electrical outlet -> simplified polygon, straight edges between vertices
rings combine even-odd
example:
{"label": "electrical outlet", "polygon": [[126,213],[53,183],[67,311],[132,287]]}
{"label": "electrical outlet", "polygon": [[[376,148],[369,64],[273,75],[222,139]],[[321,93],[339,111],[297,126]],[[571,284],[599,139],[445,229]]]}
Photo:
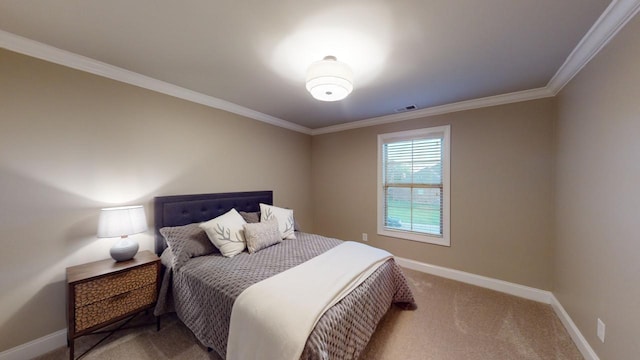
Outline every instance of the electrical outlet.
{"label": "electrical outlet", "polygon": [[366,233],[362,233],[362,241],[367,242],[368,240],[368,234]]}
{"label": "electrical outlet", "polygon": [[600,340],[604,343],[605,339],[605,325],[603,321],[599,318],[597,320],[597,335]]}

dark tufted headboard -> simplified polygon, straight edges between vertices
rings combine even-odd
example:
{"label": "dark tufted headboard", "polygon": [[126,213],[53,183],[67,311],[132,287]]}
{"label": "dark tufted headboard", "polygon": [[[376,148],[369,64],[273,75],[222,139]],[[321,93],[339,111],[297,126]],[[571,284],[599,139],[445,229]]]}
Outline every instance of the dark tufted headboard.
{"label": "dark tufted headboard", "polygon": [[154,197],[155,236],[155,251],[159,256],[167,246],[165,240],[159,231],[163,227],[188,225],[187,224],[206,221],[221,215],[234,208],[239,211],[252,212],[260,211],[259,204],[262,203],[273,205],[273,191],[254,191],[252,192],[243,192],[202,194],[184,195]]}

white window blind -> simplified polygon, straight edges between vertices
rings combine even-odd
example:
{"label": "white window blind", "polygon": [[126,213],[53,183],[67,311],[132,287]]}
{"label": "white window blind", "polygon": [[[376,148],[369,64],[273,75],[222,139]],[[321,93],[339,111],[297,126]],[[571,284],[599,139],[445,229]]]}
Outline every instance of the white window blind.
{"label": "white window blind", "polygon": [[380,192],[379,197],[379,233],[408,239],[448,245],[448,148],[449,126],[379,135]]}

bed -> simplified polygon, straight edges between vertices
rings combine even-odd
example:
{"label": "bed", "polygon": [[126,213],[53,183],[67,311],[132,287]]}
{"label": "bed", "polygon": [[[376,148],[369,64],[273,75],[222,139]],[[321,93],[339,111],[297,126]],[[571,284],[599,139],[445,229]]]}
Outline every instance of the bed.
{"label": "bed", "polygon": [[[211,250],[206,243],[206,235],[197,232],[197,224],[217,217],[232,209],[251,215],[260,211],[260,203],[273,204],[273,191],[244,192],[170,196],[156,197],[154,201],[155,219],[155,252],[161,256],[164,267],[159,299],[155,311],[156,317],[171,312],[176,312],[178,317],[194,334],[203,345],[214,351],[222,358],[226,358],[231,314],[235,299],[248,287],[307,261],[341,244],[341,240],[296,231],[296,240],[285,240],[280,243],[251,254],[244,252],[230,258],[224,257],[218,252]],[[415,303],[407,282],[400,268],[391,257],[381,265],[356,288],[325,312],[320,318],[308,337],[300,359],[356,359],[364,349],[380,320],[393,303],[405,309],[415,309]],[[179,245],[185,236],[189,237],[191,248],[184,252]]]}

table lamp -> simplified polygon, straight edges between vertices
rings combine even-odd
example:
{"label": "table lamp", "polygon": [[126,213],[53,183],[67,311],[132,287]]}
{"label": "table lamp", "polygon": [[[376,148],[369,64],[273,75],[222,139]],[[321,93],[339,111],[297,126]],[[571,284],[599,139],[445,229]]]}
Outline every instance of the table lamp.
{"label": "table lamp", "polygon": [[139,246],[137,241],[128,238],[128,235],[144,232],[148,228],[145,214],[143,206],[138,205],[136,206],[114,207],[101,209],[97,234],[98,238],[107,238],[120,237],[120,240],[113,245],[110,250],[111,257],[117,262],[129,260],[134,257],[138,250]]}

